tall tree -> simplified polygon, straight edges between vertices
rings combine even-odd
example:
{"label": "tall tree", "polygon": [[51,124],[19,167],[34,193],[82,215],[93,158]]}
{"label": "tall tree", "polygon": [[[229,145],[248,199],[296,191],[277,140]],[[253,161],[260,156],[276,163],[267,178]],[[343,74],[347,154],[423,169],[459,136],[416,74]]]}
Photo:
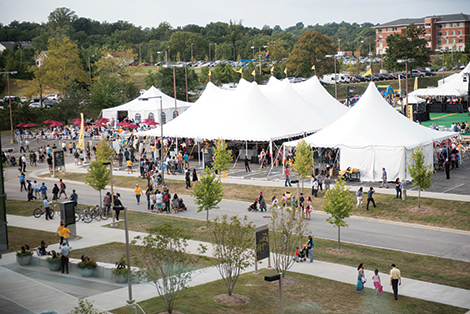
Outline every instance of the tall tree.
{"label": "tall tree", "polygon": [[[164,93],[173,97],[174,92],[173,69],[169,67],[164,67],[159,69],[156,76],[153,81],[160,90]],[[186,92],[185,69],[181,68],[177,67],[179,68],[175,68],[176,80],[176,91],[177,99],[182,100],[186,100]],[[198,85],[198,78],[196,74],[193,69],[187,69],[187,73],[188,91],[195,90]]]}
{"label": "tall tree", "polygon": [[48,42],[48,49],[47,54],[41,67],[44,67],[44,80],[45,84],[59,90],[64,94],[67,88],[68,88],[75,83],[88,83],[89,81],[88,76],[83,67],[78,48],[76,44],[71,42],[69,38],[66,37],[60,40],[50,39]]}
{"label": "tall tree", "polygon": [[338,228],[338,249],[340,249],[340,228],[349,226],[348,225],[345,220],[345,219],[349,217],[351,212],[354,208],[353,201],[350,194],[349,189],[345,187],[345,181],[341,180],[337,180],[337,182],[332,188],[327,191],[326,195],[326,199],[323,205],[322,204],[322,209],[328,214],[330,214],[330,217],[325,219],[327,222]]}
{"label": "tall tree", "polygon": [[222,172],[227,170],[229,169],[229,165],[232,160],[231,152],[227,150],[227,145],[224,140],[218,139],[215,144],[215,146],[213,158],[213,163],[212,165],[215,170],[221,175]]}
{"label": "tall tree", "polygon": [[428,66],[430,59],[431,49],[426,47],[427,41],[424,37],[420,37],[426,34],[424,28],[418,27],[413,24],[411,24],[402,29],[401,33],[397,33],[390,35],[386,38],[387,45],[388,47],[386,51],[384,66],[390,70],[396,69],[401,70],[405,69],[405,63],[397,63],[397,60],[402,59],[414,58],[415,60],[412,66],[415,67],[423,67]]}
{"label": "tall tree", "polygon": [[289,71],[292,75],[299,76],[310,77],[312,72],[311,68],[315,65],[317,74],[320,75],[333,72],[335,58],[326,58],[325,55],[332,55],[336,54],[337,49],[336,45],[332,44],[331,39],[327,36],[314,31],[305,31],[301,36],[291,52],[286,64]]}
{"label": "tall tree", "polygon": [[418,188],[418,207],[420,207],[420,192],[431,187],[432,183],[433,165],[426,165],[424,156],[422,148],[418,147],[412,151],[411,159],[407,166],[409,174],[413,180],[413,185]]}

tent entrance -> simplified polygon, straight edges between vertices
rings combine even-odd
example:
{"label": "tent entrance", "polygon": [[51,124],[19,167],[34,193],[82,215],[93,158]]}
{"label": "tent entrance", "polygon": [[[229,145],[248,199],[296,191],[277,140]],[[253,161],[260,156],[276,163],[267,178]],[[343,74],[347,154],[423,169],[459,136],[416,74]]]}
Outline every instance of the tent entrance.
{"label": "tent entrance", "polygon": [[128,112],[127,110],[125,111],[118,111],[117,114],[118,121],[121,121],[128,117]]}

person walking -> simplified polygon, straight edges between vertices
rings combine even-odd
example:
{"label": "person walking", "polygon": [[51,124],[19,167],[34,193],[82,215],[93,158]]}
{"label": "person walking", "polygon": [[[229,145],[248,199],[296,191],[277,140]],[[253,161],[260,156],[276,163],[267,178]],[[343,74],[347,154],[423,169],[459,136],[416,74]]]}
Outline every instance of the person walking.
{"label": "person walking", "polygon": [[449,160],[447,159],[446,158],[444,165],[446,177],[446,179],[450,179],[450,172],[451,164]]}
{"label": "person walking", "polygon": [[318,197],[319,183],[317,179],[312,176],[311,180],[312,190],[312,194],[314,197]]}
{"label": "person walking", "polygon": [[325,187],[325,195],[326,193],[330,188],[331,180],[329,174],[327,174],[324,181]]}
{"label": "person walking", "polygon": [[364,284],[366,280],[365,276],[364,275],[364,264],[362,263],[360,263],[357,269],[358,270],[358,274],[356,288],[356,292],[359,293],[363,293],[364,291]]}
{"label": "person walking", "polygon": [[370,189],[367,193],[367,204],[366,209],[369,210],[369,203],[372,202],[375,209],[376,205],[375,202],[373,198],[373,193],[376,191],[372,188],[374,187],[370,187]]}
{"label": "person walking", "polygon": [[400,182],[400,187],[402,191],[402,200],[405,201],[406,199],[406,195],[407,183],[405,179],[402,179],[401,184]]}
{"label": "person walking", "polygon": [[194,167],[192,174],[192,179],[193,183],[196,182],[198,182],[198,176],[195,168]]}
{"label": "person walking", "polygon": [[387,179],[387,173],[385,169],[386,168],[382,168],[382,173],[381,180],[382,178],[382,183],[380,187],[382,188],[385,184],[387,189],[388,187],[389,189],[389,185]]}
{"label": "person walking", "polygon": [[113,210],[115,210],[116,216],[116,220],[119,221],[119,214],[122,209],[123,211],[123,206],[121,201],[120,198],[120,194],[118,193],[113,197],[114,203]]}
{"label": "person walking", "polygon": [[20,185],[20,192],[23,192],[23,188],[26,192],[27,191],[25,175],[23,172],[21,172],[19,177]]}
{"label": "person walking", "polygon": [[392,264],[391,266],[392,268],[390,272],[390,284],[392,287],[394,294],[395,301],[396,300],[398,300],[397,295],[398,297],[398,286],[401,285],[401,273],[399,269],[398,268],[397,269],[395,264]]}
{"label": "person walking", "polygon": [[35,197],[37,198],[35,199],[39,199],[40,195],[40,190],[39,185],[35,179],[32,185]]}
{"label": "person walking", "polygon": [[53,195],[53,199],[51,200],[56,201],[58,200],[58,195],[60,190],[58,186],[56,185],[58,184],[54,184],[54,186],[52,190]]}
{"label": "person walking", "polygon": [[379,274],[378,269],[375,269],[374,274],[372,277],[373,282],[374,284],[376,295],[377,296],[379,291],[382,295],[384,293],[383,291],[383,287],[381,284],[381,279]]}
{"label": "person walking", "polygon": [[152,189],[151,185],[149,185],[145,193],[147,201],[147,210],[151,210],[151,196],[153,193],[152,194]]}
{"label": "person walking", "polygon": [[290,173],[288,165],[286,165],[286,167],[284,171],[285,179],[285,185],[287,188],[288,184],[291,188],[292,186],[290,180]]}
{"label": "person walking", "polygon": [[310,258],[310,263],[313,263],[313,251],[314,243],[313,238],[310,234],[308,237],[307,248],[308,254]]}
{"label": "person walking", "polygon": [[249,160],[247,156],[245,155],[244,163],[245,167],[245,171],[247,172],[251,172],[249,165]]}
{"label": "person walking", "polygon": [[258,201],[260,208],[260,212],[267,211],[267,207],[265,199],[263,194],[262,191],[259,191],[259,196]]}
{"label": "person walking", "polygon": [[186,169],[185,172],[186,190],[187,189],[191,188],[191,184],[190,171],[189,169]]}
{"label": "person walking", "polygon": [[136,186],[134,190],[134,194],[136,198],[137,204],[138,205],[140,205],[140,198],[142,193],[142,189],[140,188],[138,184],[136,184]]}
{"label": "person walking", "polygon": [[70,195],[69,200],[74,202],[74,206],[76,210],[78,203],[78,196],[75,190],[76,189],[74,189],[72,194]]}
{"label": "person walking", "polygon": [[47,196],[47,188],[44,182],[43,182],[40,188],[41,193],[43,201]]}
{"label": "person walking", "polygon": [[65,190],[66,188],[66,186],[62,179],[60,179],[59,182],[59,186],[60,190],[58,198],[59,200],[61,196],[63,193],[65,197],[65,199],[67,199],[67,195]]}
{"label": "person walking", "polygon": [[363,187],[360,187],[358,191],[356,193],[356,197],[357,201],[356,206],[356,210],[359,206],[362,207],[363,205]]}
{"label": "person walking", "polygon": [[103,199],[103,203],[105,207],[104,212],[107,214],[105,215],[109,215],[111,203],[111,193],[109,192],[107,192]]}
{"label": "person walking", "polygon": [[71,248],[64,240],[60,249],[61,257],[61,269],[63,274],[65,270],[68,275],[69,271],[69,268],[68,268],[70,252],[71,252]]}
{"label": "person walking", "polygon": [[45,196],[43,202],[46,214],[45,217],[46,220],[53,219],[51,215],[50,208],[50,204],[47,198],[47,196]]}
{"label": "person walking", "polygon": [[305,219],[310,220],[311,220],[312,203],[312,200],[310,196],[308,196],[307,199],[305,209],[306,216],[305,214]]}
{"label": "person walking", "polygon": [[399,178],[398,177],[395,181],[396,195],[397,200],[398,198],[402,198],[402,196],[401,183]]}

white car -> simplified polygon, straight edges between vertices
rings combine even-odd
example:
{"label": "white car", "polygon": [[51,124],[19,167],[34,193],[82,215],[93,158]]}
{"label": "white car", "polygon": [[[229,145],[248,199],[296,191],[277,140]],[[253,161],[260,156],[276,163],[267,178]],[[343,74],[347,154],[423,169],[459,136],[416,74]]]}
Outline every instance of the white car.
{"label": "white car", "polygon": [[48,100],[58,100],[59,98],[59,94],[49,94],[44,97]]}

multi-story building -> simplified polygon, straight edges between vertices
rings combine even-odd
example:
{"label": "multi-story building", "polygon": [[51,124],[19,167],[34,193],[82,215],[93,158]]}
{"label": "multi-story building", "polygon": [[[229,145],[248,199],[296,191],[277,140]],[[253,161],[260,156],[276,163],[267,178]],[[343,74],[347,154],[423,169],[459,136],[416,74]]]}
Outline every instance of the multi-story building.
{"label": "multi-story building", "polygon": [[470,35],[470,15],[459,13],[460,14],[439,15],[429,16],[421,18],[405,18],[396,20],[375,26],[376,32],[376,54],[384,54],[387,48],[386,38],[395,33],[401,33],[402,29],[412,23],[417,26],[425,29],[425,35],[421,36],[427,40],[427,47],[432,50],[445,51],[464,51],[467,39]]}

